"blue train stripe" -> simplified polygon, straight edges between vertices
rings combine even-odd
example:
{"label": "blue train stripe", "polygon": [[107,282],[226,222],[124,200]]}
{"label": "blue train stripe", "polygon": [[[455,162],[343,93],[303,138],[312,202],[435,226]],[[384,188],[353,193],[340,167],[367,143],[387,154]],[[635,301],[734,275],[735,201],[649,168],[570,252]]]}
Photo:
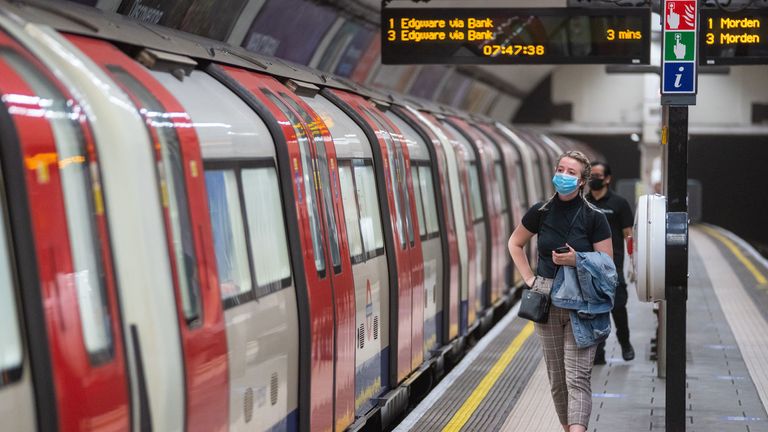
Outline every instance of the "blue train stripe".
{"label": "blue train stripe", "polygon": [[389,387],[388,379],[389,361],[389,346],[382,350],[366,361],[356,369],[355,382],[356,414],[360,415],[365,413],[373,407],[372,399],[384,393]]}
{"label": "blue train stripe", "polygon": [[268,432],[298,432],[298,410],[293,410],[292,412],[268,429]]}

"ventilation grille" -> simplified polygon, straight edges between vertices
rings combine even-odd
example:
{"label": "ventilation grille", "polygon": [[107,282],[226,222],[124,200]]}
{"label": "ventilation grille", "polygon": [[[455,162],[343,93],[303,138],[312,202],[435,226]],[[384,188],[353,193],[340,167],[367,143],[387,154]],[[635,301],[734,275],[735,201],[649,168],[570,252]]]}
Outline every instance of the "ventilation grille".
{"label": "ventilation grille", "polygon": [[379,334],[379,318],[377,314],[376,316],[374,316],[373,328],[373,332],[374,340],[378,340]]}
{"label": "ventilation grille", "polygon": [[364,347],[364,324],[360,324],[360,326],[358,330],[358,341],[359,349],[363,349]]}
{"label": "ventilation grille", "polygon": [[244,402],[244,418],[246,423],[248,423],[252,420],[254,407],[254,394],[253,389],[250,387],[245,390],[243,404]]}
{"label": "ventilation grille", "polygon": [[278,398],[278,374],[276,373],[272,373],[270,383],[270,401],[272,406],[276,405]]}

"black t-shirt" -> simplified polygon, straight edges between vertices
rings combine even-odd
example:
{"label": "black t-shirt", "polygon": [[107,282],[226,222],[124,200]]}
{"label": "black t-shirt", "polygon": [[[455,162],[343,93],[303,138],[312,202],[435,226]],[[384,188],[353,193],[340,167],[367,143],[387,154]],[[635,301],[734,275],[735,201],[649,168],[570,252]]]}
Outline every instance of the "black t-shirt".
{"label": "black t-shirt", "polygon": [[634,220],[633,214],[629,202],[621,196],[610,191],[610,188],[607,193],[599,200],[595,200],[591,193],[586,196],[587,200],[599,208],[605,215],[611,230],[614,262],[618,270],[622,269],[624,260],[623,229],[632,227]]}
{"label": "black t-shirt", "polygon": [[[528,231],[538,234],[537,242],[539,259],[537,269],[537,275],[548,278],[555,278],[555,265],[552,260],[552,251],[559,247],[564,246],[566,242],[577,252],[593,252],[593,244],[612,237],[605,215],[585,202],[582,198],[577,197],[569,201],[561,201],[556,194],[545,209],[541,210],[543,202],[537,203],[526,212],[522,219],[522,224]],[[569,232],[572,220],[573,225]]]}

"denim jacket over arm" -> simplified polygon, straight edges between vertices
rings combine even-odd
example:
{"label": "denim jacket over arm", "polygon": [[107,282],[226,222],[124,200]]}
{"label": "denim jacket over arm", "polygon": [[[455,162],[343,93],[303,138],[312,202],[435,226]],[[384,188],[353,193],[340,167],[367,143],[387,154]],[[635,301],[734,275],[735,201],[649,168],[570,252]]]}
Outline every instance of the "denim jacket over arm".
{"label": "denim jacket over arm", "polygon": [[610,315],[613,305],[618,276],[613,260],[607,254],[600,252],[576,252],[576,267],[564,266],[559,268],[556,274],[552,288],[551,297],[552,304],[560,308],[569,309],[575,340],[579,348],[588,347],[601,342],[609,336],[611,330]]}

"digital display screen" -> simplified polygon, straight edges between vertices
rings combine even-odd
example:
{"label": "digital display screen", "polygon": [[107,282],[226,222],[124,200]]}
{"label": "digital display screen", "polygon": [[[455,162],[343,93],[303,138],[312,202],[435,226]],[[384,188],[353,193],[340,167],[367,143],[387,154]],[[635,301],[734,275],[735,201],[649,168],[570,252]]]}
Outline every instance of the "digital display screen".
{"label": "digital display screen", "polygon": [[612,8],[608,9],[552,8],[533,9],[489,8],[385,8],[382,12],[382,63],[387,64],[648,64],[650,53],[650,8]]}
{"label": "digital display screen", "polygon": [[718,9],[702,9],[700,17],[699,45],[700,49],[700,64],[709,65],[768,64],[768,10],[746,10],[735,13],[728,12]]}

